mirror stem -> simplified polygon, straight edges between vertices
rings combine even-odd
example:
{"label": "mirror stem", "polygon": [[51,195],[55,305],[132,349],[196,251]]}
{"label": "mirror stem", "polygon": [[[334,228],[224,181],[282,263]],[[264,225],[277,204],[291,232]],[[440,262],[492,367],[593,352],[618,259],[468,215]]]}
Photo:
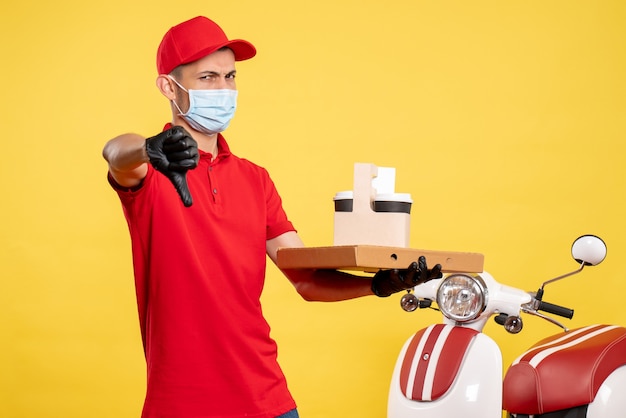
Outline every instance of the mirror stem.
{"label": "mirror stem", "polygon": [[546,285],[565,278],[579,273],[583,270],[585,266],[585,262],[581,262],[580,267],[576,270],[566,274],[557,277],[547,281],[542,284],[537,294],[538,301],[539,299],[540,301],[543,294],[544,287],[546,286]]}

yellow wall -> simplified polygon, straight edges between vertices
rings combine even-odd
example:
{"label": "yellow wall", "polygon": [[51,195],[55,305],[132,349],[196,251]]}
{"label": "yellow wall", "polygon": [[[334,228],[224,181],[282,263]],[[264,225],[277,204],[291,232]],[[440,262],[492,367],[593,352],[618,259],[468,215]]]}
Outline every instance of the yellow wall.
{"label": "yellow wall", "polygon": [[[0,418],[138,417],[144,388],[144,366],[136,316],[128,234],[117,198],[105,181],[106,167],[100,155],[104,141],[123,131],[155,134],[169,117],[169,108],[154,86],[156,47],[166,29],[178,22],[202,13],[216,19],[230,36],[248,39],[258,47],[258,57],[238,65],[240,108],[227,136],[234,152],[270,169],[289,214],[309,246],[332,244],[332,196],[338,190],[351,189],[353,162],[368,162],[397,168],[396,190],[414,195],[411,245],[416,248],[484,252],[487,270],[503,281],[533,291],[543,280],[575,268],[569,256],[570,243],[579,234],[592,233],[603,236],[610,250],[605,264],[547,290],[551,301],[577,308],[572,327],[599,322],[626,324],[620,295],[624,293],[625,214],[626,54],[626,3],[621,0],[577,1],[466,1],[281,0],[216,2],[24,0],[0,5],[1,107],[0,189],[2,193],[0,257]],[[398,349],[410,334],[438,318],[435,312],[404,313],[396,297],[363,299],[334,305],[301,302],[287,281],[271,267],[263,303],[280,348],[280,359],[304,418],[384,417],[388,382]],[[539,319],[527,318],[523,334],[512,336],[491,325],[486,329],[502,346],[506,364],[535,340],[558,330]]]}

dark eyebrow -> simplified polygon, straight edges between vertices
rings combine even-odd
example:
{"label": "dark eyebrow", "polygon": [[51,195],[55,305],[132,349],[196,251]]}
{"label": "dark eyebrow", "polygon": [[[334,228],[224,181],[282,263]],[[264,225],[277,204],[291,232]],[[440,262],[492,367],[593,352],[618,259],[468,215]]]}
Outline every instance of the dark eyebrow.
{"label": "dark eyebrow", "polygon": [[[208,70],[204,71],[202,71],[198,73],[198,76],[204,76],[208,75],[213,76],[219,76],[220,74],[220,72]],[[236,70],[229,71],[231,72],[226,73],[226,76],[231,76],[236,74]]]}

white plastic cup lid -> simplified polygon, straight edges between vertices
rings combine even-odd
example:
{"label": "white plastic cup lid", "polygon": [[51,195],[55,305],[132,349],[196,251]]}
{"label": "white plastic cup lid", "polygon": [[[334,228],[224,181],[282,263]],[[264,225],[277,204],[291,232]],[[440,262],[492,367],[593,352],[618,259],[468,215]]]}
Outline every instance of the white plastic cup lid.
{"label": "white plastic cup lid", "polygon": [[413,203],[410,193],[388,193],[386,194],[377,194],[375,197],[375,201],[401,202]]}
{"label": "white plastic cup lid", "polygon": [[339,191],[341,192],[337,192],[334,197],[334,200],[348,200],[353,199],[353,191]]}

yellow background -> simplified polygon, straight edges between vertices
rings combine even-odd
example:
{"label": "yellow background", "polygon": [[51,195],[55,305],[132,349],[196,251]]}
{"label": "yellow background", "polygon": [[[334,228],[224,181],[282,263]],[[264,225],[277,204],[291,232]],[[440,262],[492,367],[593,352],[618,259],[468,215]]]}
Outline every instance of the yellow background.
{"label": "yellow background", "polygon": [[[354,162],[368,162],[397,168],[396,190],[413,195],[411,246],[415,248],[480,252],[486,255],[486,270],[505,283],[533,291],[544,280],[576,268],[569,255],[570,243],[580,234],[591,233],[603,236],[610,250],[605,264],[549,288],[545,299],[577,308],[571,327],[600,322],[626,324],[623,306],[625,251],[626,17],[626,1],[464,0],[460,1],[284,0],[215,2],[24,0],[0,5],[1,107],[0,189],[2,193],[0,252],[0,418],[138,417],[143,399],[145,375],[135,304],[128,232],[117,197],[105,181],[106,166],[100,152],[106,140],[123,131],[154,135],[169,118],[169,107],[154,85],[156,47],[167,28],[183,20],[203,13],[220,23],[230,37],[241,37],[256,44],[258,57],[238,64],[239,110],[226,135],[234,152],[268,168],[303,239],[312,247],[332,244],[333,193],[351,188]],[[385,413],[388,382],[398,350],[409,335],[440,317],[433,311],[404,313],[396,295],[388,299],[368,298],[336,304],[305,303],[272,265],[269,271],[263,306],[280,348],[279,357],[303,418],[362,417],[381,418]],[[491,324],[485,330],[502,346],[505,365],[536,340],[559,330],[542,320],[527,317],[524,332],[514,336]]]}

